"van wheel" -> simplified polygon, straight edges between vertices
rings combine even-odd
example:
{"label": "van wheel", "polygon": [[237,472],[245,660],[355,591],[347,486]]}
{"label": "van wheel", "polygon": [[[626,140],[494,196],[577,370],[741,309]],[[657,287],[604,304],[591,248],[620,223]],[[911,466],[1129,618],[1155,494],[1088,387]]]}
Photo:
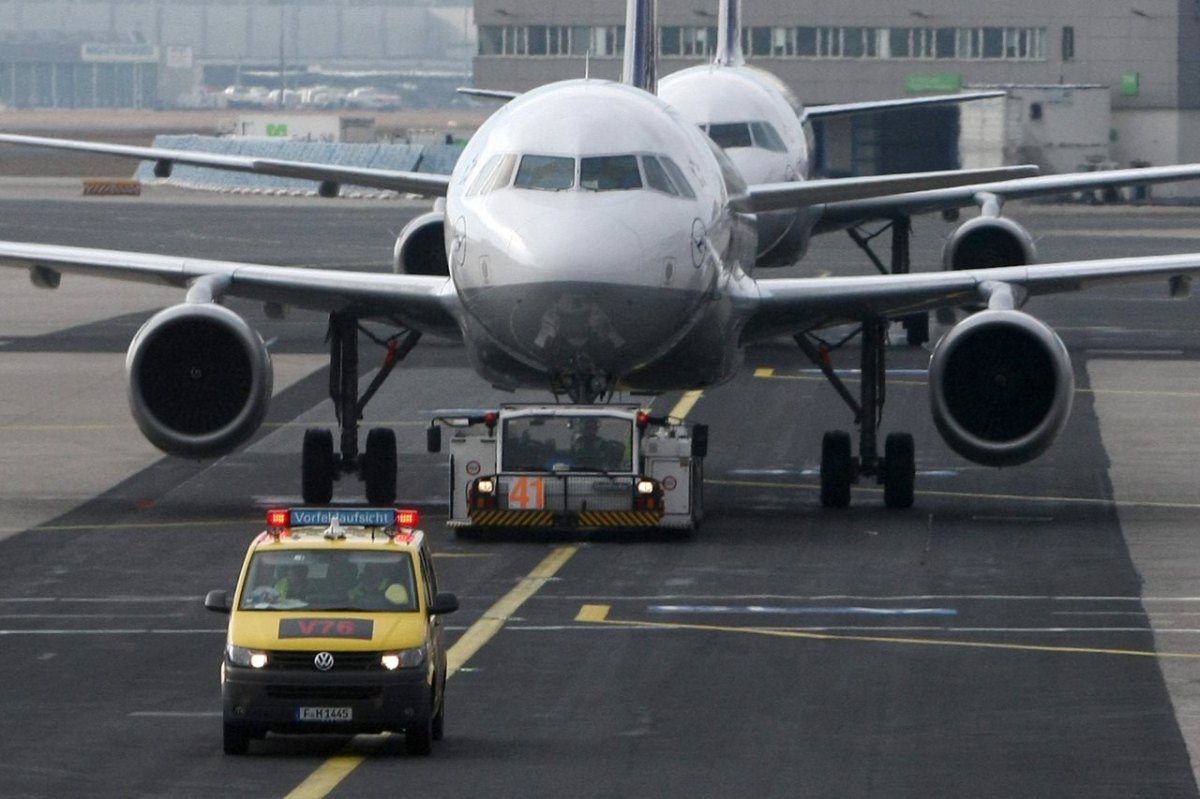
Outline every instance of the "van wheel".
{"label": "van wheel", "polygon": [[443,740],[444,736],[445,709],[444,704],[445,702],[444,697],[442,703],[433,717],[431,724],[432,740],[437,741]]}
{"label": "van wheel", "polygon": [[433,720],[431,716],[422,722],[409,726],[406,730],[406,738],[405,743],[407,754],[425,756],[432,752],[433,728]]}
{"label": "van wheel", "polygon": [[241,725],[227,721],[223,725],[223,750],[226,755],[243,755],[248,752],[250,736],[249,731]]}

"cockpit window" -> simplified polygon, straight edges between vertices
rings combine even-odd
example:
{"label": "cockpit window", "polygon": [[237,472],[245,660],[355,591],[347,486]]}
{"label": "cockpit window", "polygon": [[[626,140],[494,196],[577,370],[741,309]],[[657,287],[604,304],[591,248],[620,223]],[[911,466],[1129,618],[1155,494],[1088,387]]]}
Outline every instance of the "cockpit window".
{"label": "cockpit window", "polygon": [[710,138],[723,149],[756,147],[775,152],[786,152],[786,145],[775,128],[770,123],[763,121],[715,124],[708,126],[707,131]]}
{"label": "cockpit window", "polygon": [[573,158],[552,156],[526,155],[521,158],[514,185],[517,187],[546,190],[562,190],[571,188],[574,184],[575,170],[575,162]]}
{"label": "cockpit window", "polygon": [[650,188],[676,197],[679,193],[663,167],[654,156],[642,156],[642,165],[648,187]]}
{"label": "cockpit window", "polygon": [[467,196],[473,196],[485,194],[508,185],[512,177],[513,170],[516,160],[516,156],[511,154],[497,154],[488,160],[468,189]]}
{"label": "cockpit window", "polygon": [[708,127],[708,135],[717,145],[725,149],[736,148],[746,148],[754,146],[748,122],[737,123],[713,124]]}
{"label": "cockpit window", "polygon": [[666,171],[681,194],[688,199],[695,199],[696,195],[689,183],[681,168],[670,158],[665,156],[660,156],[658,160]]}
{"label": "cockpit window", "polygon": [[755,145],[773,152],[786,152],[787,148],[777,131],[770,123],[763,121],[749,123]]}
{"label": "cockpit window", "polygon": [[632,155],[589,157],[581,158],[580,183],[582,188],[595,191],[626,190],[642,188],[642,182],[636,157]]}

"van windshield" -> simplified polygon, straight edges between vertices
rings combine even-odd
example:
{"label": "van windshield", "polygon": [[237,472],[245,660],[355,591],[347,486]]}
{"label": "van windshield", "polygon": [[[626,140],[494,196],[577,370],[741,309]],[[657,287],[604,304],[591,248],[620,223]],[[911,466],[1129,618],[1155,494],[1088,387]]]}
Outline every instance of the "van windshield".
{"label": "van windshield", "polygon": [[417,605],[412,558],[407,552],[382,552],[370,550],[293,550],[276,552],[258,552],[253,557],[239,603],[239,610],[400,611],[416,611]]}

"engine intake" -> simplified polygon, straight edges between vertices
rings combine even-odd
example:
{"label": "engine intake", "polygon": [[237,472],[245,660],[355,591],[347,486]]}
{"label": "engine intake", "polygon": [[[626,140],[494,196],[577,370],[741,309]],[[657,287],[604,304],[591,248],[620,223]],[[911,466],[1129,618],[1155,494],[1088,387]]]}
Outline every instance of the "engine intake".
{"label": "engine intake", "polygon": [[133,417],[147,440],[170,455],[193,458],[217,457],[233,451],[257,430],[265,415],[272,391],[273,374],[269,354],[260,335],[241,317],[218,304],[182,304],[160,311],[145,323],[132,340],[126,360],[127,389]]}
{"label": "engine intake", "polygon": [[1045,324],[1020,310],[985,310],[964,320],[949,331],[937,345],[930,360],[929,381],[933,419],[943,439],[957,453],[974,462],[993,467],[1023,464],[1041,455],[1060,434],[1070,414],[1074,393],[1074,377],[1069,355],[1059,336]]}
{"label": "engine intake", "polygon": [[436,211],[418,216],[405,225],[395,243],[393,255],[393,268],[395,273],[404,274],[438,276],[449,276],[449,269],[444,236],[444,213]]}
{"label": "engine intake", "polygon": [[1036,248],[1032,237],[1022,226],[1010,219],[1003,217],[982,216],[970,220],[957,228],[948,239],[943,251],[943,266],[946,271],[1007,266],[1019,266],[1037,263]]}

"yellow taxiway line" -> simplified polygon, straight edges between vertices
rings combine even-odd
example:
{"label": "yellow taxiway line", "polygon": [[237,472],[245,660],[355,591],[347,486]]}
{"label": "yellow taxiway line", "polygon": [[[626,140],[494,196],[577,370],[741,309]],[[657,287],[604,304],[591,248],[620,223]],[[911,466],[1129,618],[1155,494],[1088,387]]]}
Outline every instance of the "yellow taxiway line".
{"label": "yellow taxiway line", "polygon": [[[500,631],[511,616],[549,581],[578,550],[574,545],[555,549],[508,593],[484,613],[447,652],[447,678],[453,676],[483,646]],[[294,789],[286,795],[285,799],[318,799],[326,796],[390,737],[385,734],[377,736],[357,736],[338,753],[327,760]]]}
{"label": "yellow taxiway line", "polygon": [[839,634],[792,630],[780,628],[746,627],[684,623],[608,619],[609,605],[583,605],[574,620],[579,623],[600,624],[645,629],[676,630],[739,634],[818,641],[864,643],[934,647],[946,647],[1063,654],[1077,654],[1200,660],[1200,653],[1177,653],[1146,650],[1092,647],[1080,647],[926,638]]}

